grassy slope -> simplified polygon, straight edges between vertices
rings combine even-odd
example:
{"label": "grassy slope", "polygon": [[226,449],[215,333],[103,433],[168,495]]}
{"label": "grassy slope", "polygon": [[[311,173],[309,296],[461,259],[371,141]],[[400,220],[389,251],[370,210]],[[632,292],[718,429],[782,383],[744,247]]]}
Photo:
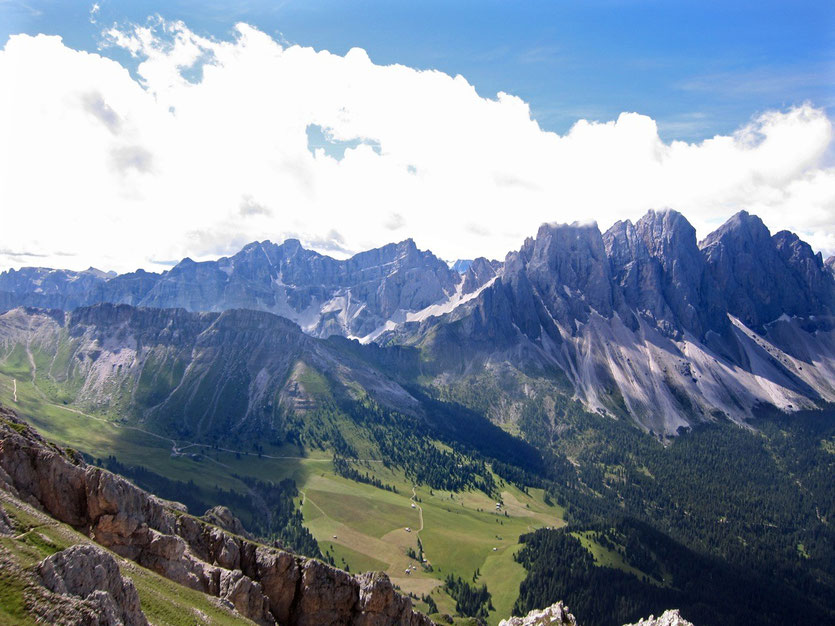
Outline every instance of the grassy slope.
{"label": "grassy slope", "polygon": [[665,581],[658,580],[626,562],[623,555],[619,552],[608,548],[595,541],[592,537],[592,532],[575,532],[571,535],[579,539],[584,548],[590,552],[596,565],[620,570],[634,575],[640,579],[646,577],[654,584],[661,586],[666,586]]}
{"label": "grassy slope", "polygon": [[[454,601],[439,588],[444,577],[451,572],[469,581],[477,568],[482,572],[477,584],[487,584],[496,610],[491,613],[491,624],[509,615],[525,571],[512,560],[519,535],[542,526],[562,526],[562,510],[543,504],[542,493],[532,489],[530,496],[510,486],[503,487],[503,514],[495,513],[495,502],[479,491],[453,494],[417,487],[425,526],[420,535],[432,572],[419,568],[407,576],[404,569],[416,563],[405,554],[410,547],[416,550],[420,516],[417,508],[411,508],[412,486],[400,472],[388,470],[378,463],[368,462],[362,469],[397,487],[397,494],[336,476],[327,454],[319,453],[300,459],[295,448],[265,448],[262,457],[244,450],[239,453],[209,450],[176,442],[185,454],[172,455],[172,440],[132,429],[129,425],[85,414],[53,402],[31,380],[22,358],[0,364],[0,402],[15,409],[46,437],[98,459],[113,455],[122,463],[140,465],[173,479],[196,482],[197,488],[214,486],[241,491],[247,489],[234,474],[275,481],[292,476],[302,492],[304,520],[324,552],[332,553],[337,565],[347,565],[352,572],[382,568],[402,590],[419,596],[430,592],[441,610],[454,614]],[[17,403],[12,402],[13,376],[17,382]],[[305,383],[312,384],[311,374],[307,374]],[[203,452],[194,458],[192,452]]]}

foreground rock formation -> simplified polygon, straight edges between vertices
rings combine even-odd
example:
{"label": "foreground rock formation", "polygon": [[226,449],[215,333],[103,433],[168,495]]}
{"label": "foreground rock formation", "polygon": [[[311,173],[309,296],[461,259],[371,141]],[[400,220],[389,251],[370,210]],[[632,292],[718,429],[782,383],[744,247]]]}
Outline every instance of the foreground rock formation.
{"label": "foreground rock formation", "polygon": [[642,619],[635,624],[629,625],[626,626],[693,626],[693,624],[682,617],[678,610],[667,610],[662,615],[657,618],[651,616],[647,619]]}
{"label": "foreground rock formation", "polygon": [[[501,621],[499,626],[578,626],[575,617],[569,612],[567,607],[560,601],[544,609],[531,611],[525,617],[514,617]],[[693,624],[682,618],[678,610],[668,610],[657,618],[651,616],[647,619],[641,619],[638,623],[624,626],[693,626]]]}
{"label": "foreground rock formation", "polygon": [[514,617],[501,621],[499,626],[534,626],[559,625],[578,626],[575,617],[569,612],[567,607],[560,601],[544,609],[531,611],[525,617]]}
{"label": "foreground rock formation", "polygon": [[[433,622],[412,608],[411,600],[396,593],[385,574],[369,573],[356,577],[323,563],[256,543],[186,514],[182,505],[160,500],[122,478],[96,467],[90,467],[75,456],[47,442],[13,414],[0,406],[0,488],[86,534],[102,546],[180,584],[221,599],[257,624],[333,625],[337,624],[427,626]],[[51,557],[41,564],[41,574],[46,586],[97,602],[101,595],[99,566],[106,572],[110,566],[85,546],[76,554]],[[133,595],[119,581],[118,570],[111,576],[113,588],[105,587],[103,592],[118,600],[113,606],[133,607]],[[136,615],[132,609],[122,611],[121,624],[139,624],[143,621],[128,621],[127,615]],[[75,569],[75,563],[90,562],[93,572]]]}
{"label": "foreground rock formation", "polygon": [[102,624],[120,624],[124,626],[147,626],[148,622],[141,610],[139,596],[132,582],[122,577],[117,564],[113,557],[103,549],[90,545],[76,545],[55,554],[43,560],[38,567],[38,572],[45,587],[54,593],[80,598],[90,605],[96,622]]}

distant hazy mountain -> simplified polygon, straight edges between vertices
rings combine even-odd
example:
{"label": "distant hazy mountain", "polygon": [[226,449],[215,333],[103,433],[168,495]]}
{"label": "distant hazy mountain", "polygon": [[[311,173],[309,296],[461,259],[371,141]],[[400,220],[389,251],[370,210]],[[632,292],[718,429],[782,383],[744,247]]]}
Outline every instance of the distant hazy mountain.
{"label": "distant hazy mountain", "polygon": [[[835,401],[835,278],[832,259],[825,261],[793,233],[782,231],[772,236],[761,220],[742,211],[698,244],[693,226],[676,211],[650,212],[637,222],[619,221],[603,234],[595,225],[545,225],[502,263],[482,259],[456,262],[452,267],[408,240],[338,260],[303,248],[298,241],[250,243],[234,256],[199,264],[187,258],[162,275],[140,271],[124,275],[29,268],[0,273],[0,310],[31,306],[71,310],[101,302],[218,312],[239,308],[271,312],[297,322],[304,333],[319,337],[338,335],[387,346],[406,345],[421,351],[421,381],[454,394],[502,422],[515,419],[522,403],[537,393],[560,393],[578,398],[591,409],[615,415],[630,415],[645,429],[673,435],[680,428],[723,415],[738,421],[749,419],[760,404],[790,411]],[[502,400],[471,399],[473,386],[502,388]],[[386,372],[403,379],[403,372]]]}
{"label": "distant hazy mountain", "polygon": [[303,248],[297,240],[288,240],[279,245],[267,241],[250,243],[234,256],[199,263],[187,258],[165,273],[155,274],[142,271],[116,276],[93,271],[79,272],[34,268],[7,271],[0,275],[0,309],[8,310],[17,306],[35,306],[67,310],[102,302],[161,308],[184,308],[190,311],[222,311],[235,308],[246,308],[272,312],[299,323],[306,333],[324,337],[334,334],[355,337],[366,337],[389,322],[405,321],[407,314],[454,297],[457,288],[466,282],[470,289],[477,280],[466,273],[460,275],[431,253],[418,250],[410,239],[355,255],[347,260],[337,260]]}

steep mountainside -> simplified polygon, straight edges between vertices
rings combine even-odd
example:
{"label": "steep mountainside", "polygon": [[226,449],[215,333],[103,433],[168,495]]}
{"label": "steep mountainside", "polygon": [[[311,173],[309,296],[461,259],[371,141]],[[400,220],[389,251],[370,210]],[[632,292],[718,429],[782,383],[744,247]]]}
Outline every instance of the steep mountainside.
{"label": "steep mountainside", "polygon": [[[293,323],[264,312],[191,313],[181,310],[139,309],[125,305],[98,305],[68,313],[16,309],[0,317],[0,395],[46,433],[164,497],[182,501],[198,513],[218,504],[228,505],[250,530],[358,570],[384,569],[434,614],[423,595],[434,584],[433,601],[463,615],[507,616],[517,599],[520,614],[565,598],[585,625],[614,626],[675,605],[701,625],[744,625],[753,608],[781,598],[760,621],[777,626],[789,615],[831,617],[833,586],[831,473],[835,462],[832,410],[758,418],[755,432],[719,420],[663,444],[627,423],[587,411],[568,397],[571,387],[557,368],[515,373],[524,395],[515,424],[506,425],[524,441],[487,422],[478,411],[465,409],[430,372],[429,351],[406,346],[382,347],[339,338],[323,340],[304,335]],[[510,414],[517,389],[474,374],[476,382],[461,399],[476,407],[504,403]],[[548,529],[540,550],[532,541],[524,559],[516,539],[531,529]],[[538,348],[530,341],[507,348],[508,359],[527,356],[513,347],[528,345],[530,359]],[[414,571],[423,550],[437,569]],[[625,516],[650,525],[650,530],[620,521]],[[446,322],[435,327],[439,335],[456,327]],[[463,357],[473,354],[469,344],[461,344]],[[558,562],[567,576],[552,575]]]}
{"label": "steep mountainside", "polygon": [[126,305],[102,304],[68,313],[18,309],[0,315],[0,351],[7,359],[21,359],[53,394],[53,401],[70,402],[87,410],[122,418],[136,418],[189,437],[248,436],[261,432],[280,437],[287,427],[284,417],[292,410],[313,408],[311,372],[327,377],[347,396],[360,389],[381,404],[411,415],[418,410],[418,402],[395,382],[365,364],[305,334],[292,321],[267,313],[249,310],[231,310],[220,313],[190,313],[181,309],[136,308]]}
{"label": "steep mountainside", "polygon": [[835,309],[835,281],[811,249],[788,232],[772,237],[758,219],[740,213],[698,247],[693,227],[678,213],[652,211],[636,223],[619,222],[603,235],[594,225],[546,225],[517,252],[508,254],[500,274],[473,298],[444,316],[428,318],[419,325],[405,325],[380,340],[419,346],[434,369],[434,383],[462,397],[461,389],[486,372],[488,379],[503,379],[501,405],[486,407],[498,421],[531,396],[530,378],[547,382],[581,399],[589,408],[616,415],[629,414],[647,430],[674,435],[679,428],[723,415],[739,422],[751,417],[758,406],[770,405],[789,411],[835,401],[835,335],[832,316]]}
{"label": "steep mountainside", "polygon": [[788,231],[782,231],[772,236],[759,218],[743,211],[736,215],[705,239],[700,245],[710,270],[725,297],[727,311],[752,329],[761,332],[765,326],[783,316],[833,315],[832,278],[825,272],[821,256],[813,253],[810,246]]}

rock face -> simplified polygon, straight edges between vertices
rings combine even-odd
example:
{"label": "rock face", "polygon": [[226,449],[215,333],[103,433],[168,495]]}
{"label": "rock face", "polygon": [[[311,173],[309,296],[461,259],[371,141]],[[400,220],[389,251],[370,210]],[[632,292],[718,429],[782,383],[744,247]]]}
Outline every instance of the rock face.
{"label": "rock face", "polygon": [[[333,624],[428,626],[432,622],[412,608],[411,601],[397,594],[384,574],[354,576],[320,562],[264,546],[183,513],[181,507],[155,498],[121,477],[72,459],[58,449],[48,444],[13,414],[0,407],[0,486],[16,497],[44,510],[53,517],[86,532],[91,538],[108,549],[182,585],[225,600],[241,614],[259,624]],[[78,552],[56,555],[42,564],[41,574],[48,586],[86,597],[94,594],[105,577],[112,580],[106,591],[117,595],[120,587],[124,606],[132,606],[129,592],[98,554],[85,547]],[[73,565],[79,559],[93,566],[92,575],[87,566]]]}
{"label": "rock face", "polygon": [[544,609],[531,611],[525,617],[513,617],[500,621],[499,626],[542,626],[559,625],[578,626],[575,617],[569,613],[568,608],[560,601]]}
{"label": "rock face", "polygon": [[79,597],[96,608],[100,617],[100,623],[116,626],[146,626],[148,623],[140,608],[139,596],[132,582],[122,577],[116,562],[106,551],[98,547],[89,545],[76,545],[55,554],[43,560],[37,568],[44,586],[54,593]]}
{"label": "rock face", "polygon": [[466,270],[462,272],[464,276],[462,287],[462,294],[466,295],[474,292],[487,283],[496,276],[502,265],[496,261],[489,261],[483,257],[479,257],[469,263]]}
{"label": "rock face", "polygon": [[[563,625],[578,626],[575,618],[560,601],[545,609],[532,611],[523,617],[514,617],[500,621],[499,626],[540,626]],[[624,626],[693,626],[693,624],[682,618],[678,610],[667,610],[658,618],[651,616],[647,619],[642,619],[635,624]]]}
{"label": "rock face", "polygon": [[809,246],[792,233],[784,231],[772,236],[759,218],[743,211],[733,217],[715,232],[710,234],[700,245],[709,268],[725,297],[727,311],[739,319],[748,327],[758,331],[784,314],[788,316],[831,315],[835,312],[835,292],[831,275],[824,270],[822,257],[814,254]]}
{"label": "rock face", "polygon": [[[628,414],[645,429],[671,436],[692,424],[722,416],[741,422],[751,418],[759,405],[771,405],[787,412],[835,400],[835,281],[818,254],[791,233],[782,232],[772,236],[759,219],[742,212],[698,245],[694,228],[680,214],[669,210],[649,213],[636,223],[618,222],[603,235],[594,224],[545,225],[516,252],[509,253],[495,279],[474,297],[443,316],[425,319],[418,328],[405,328],[380,340],[421,346],[426,354],[437,355],[434,365],[437,384],[448,385],[476,371],[515,371],[557,379],[555,369],[568,380],[570,392],[592,409],[610,414]],[[508,393],[504,395],[495,420],[507,412]],[[513,378],[497,383],[504,390]],[[525,402],[526,392],[521,389],[518,402]]]}
{"label": "rock face", "polygon": [[640,315],[669,338],[680,338],[688,332],[703,341],[711,331],[726,337],[731,333],[731,326],[725,313],[718,285],[712,280],[704,259],[697,245],[695,230],[682,215],[673,211],[651,211],[633,226],[630,222],[618,222],[603,235],[614,278],[620,289],[619,312],[626,320],[632,315]]}
{"label": "rock face", "polygon": [[625,626],[693,626],[693,624],[682,617],[681,616],[678,610],[667,610],[662,615],[657,618],[651,616],[647,619],[642,619],[635,624],[627,625]]}

